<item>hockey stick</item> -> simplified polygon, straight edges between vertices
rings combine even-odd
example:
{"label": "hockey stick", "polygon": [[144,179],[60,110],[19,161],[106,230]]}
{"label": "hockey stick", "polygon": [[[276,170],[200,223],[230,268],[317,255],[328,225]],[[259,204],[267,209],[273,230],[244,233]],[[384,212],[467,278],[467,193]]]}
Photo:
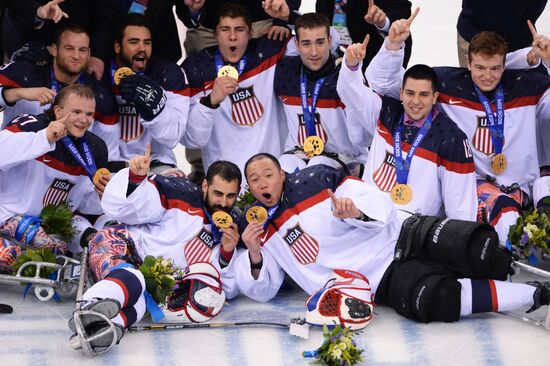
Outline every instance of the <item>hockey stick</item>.
{"label": "hockey stick", "polygon": [[128,327],[128,331],[133,332],[143,331],[166,330],[197,329],[198,328],[225,328],[230,327],[253,326],[268,326],[284,328],[288,329],[291,325],[289,324],[273,322],[266,322],[252,321],[250,322],[235,322],[213,323],[187,323],[189,324],[175,323],[156,324],[148,325],[136,325]]}
{"label": "hockey stick", "polygon": [[13,312],[13,308],[9,305],[5,304],[0,304],[0,314],[11,314]]}
{"label": "hockey stick", "polygon": [[531,273],[539,275],[543,277],[550,278],[550,272],[548,271],[543,270],[533,266],[529,265],[517,261],[513,261],[513,266]]}

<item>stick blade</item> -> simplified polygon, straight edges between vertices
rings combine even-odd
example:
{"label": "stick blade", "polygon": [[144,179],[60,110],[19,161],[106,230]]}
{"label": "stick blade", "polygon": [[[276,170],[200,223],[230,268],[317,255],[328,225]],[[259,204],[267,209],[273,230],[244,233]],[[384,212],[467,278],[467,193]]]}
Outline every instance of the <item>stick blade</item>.
{"label": "stick blade", "polygon": [[12,306],[5,304],[0,304],[0,314],[9,314],[13,313],[13,309]]}

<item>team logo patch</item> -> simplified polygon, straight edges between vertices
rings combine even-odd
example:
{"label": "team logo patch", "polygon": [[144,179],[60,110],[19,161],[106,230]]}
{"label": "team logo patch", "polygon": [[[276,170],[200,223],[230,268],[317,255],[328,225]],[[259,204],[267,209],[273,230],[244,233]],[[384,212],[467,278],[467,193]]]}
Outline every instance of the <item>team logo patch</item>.
{"label": "team logo patch", "polygon": [[290,247],[293,254],[298,261],[299,262],[304,265],[315,262],[317,256],[319,251],[319,245],[317,241],[312,237],[305,232],[298,224],[294,227],[288,230],[284,236],[285,240]]}
{"label": "team logo patch", "polygon": [[51,204],[53,205],[57,205],[63,202],[67,201],[70,190],[73,188],[74,184],[66,180],[62,180],[56,178],[50,186],[46,191],[43,198],[43,205],[44,207]]}
{"label": "team logo patch", "polygon": [[128,142],[139,138],[143,135],[144,129],[142,125],[139,120],[139,116],[136,110],[135,106],[129,105],[119,106],[119,116],[120,134],[121,138],[124,142]]}
{"label": "team logo patch", "polygon": [[186,245],[184,251],[185,256],[188,266],[195,263],[200,262],[210,262],[212,248],[214,244],[213,237],[211,233],[207,231],[203,228],[196,237],[189,241]]}
{"label": "team logo patch", "polygon": [[[477,150],[488,156],[495,152],[493,146],[486,116],[477,116],[477,126],[476,130],[472,139],[472,146]],[[503,143],[504,146],[504,140]]]}
{"label": "team logo patch", "polygon": [[386,151],[385,157],[381,165],[373,174],[373,180],[380,190],[385,192],[389,192],[397,183],[395,165],[394,155]]}
{"label": "team logo patch", "polygon": [[[303,114],[298,114],[299,125],[298,126],[298,146],[303,146],[305,141],[307,138],[307,130],[304,118],[303,119]],[[327,141],[328,136],[322,125],[320,121],[320,117],[319,113],[315,113],[314,120],[314,124],[316,136],[320,137],[325,145]]]}
{"label": "team logo patch", "polygon": [[232,104],[232,118],[235,123],[241,125],[253,126],[263,115],[264,109],[262,105],[254,93],[253,86],[245,88],[241,88],[229,96]]}

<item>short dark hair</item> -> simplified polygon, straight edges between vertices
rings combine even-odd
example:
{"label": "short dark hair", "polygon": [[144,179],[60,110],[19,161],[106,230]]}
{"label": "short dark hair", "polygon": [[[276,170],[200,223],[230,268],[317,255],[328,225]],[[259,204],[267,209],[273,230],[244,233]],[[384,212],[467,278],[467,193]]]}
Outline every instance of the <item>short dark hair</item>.
{"label": "short dark hair", "polygon": [[242,18],[247,25],[251,33],[252,29],[252,24],[249,12],[246,8],[239,4],[233,3],[223,3],[219,8],[216,17],[214,27],[214,34],[222,18],[226,17],[231,18]]}
{"label": "short dark hair", "polygon": [[500,55],[506,57],[506,53],[508,52],[508,46],[506,41],[503,37],[498,34],[494,32],[488,31],[484,31],[475,35],[471,40],[469,44],[468,53],[468,57],[470,61],[473,54],[482,54],[488,56]]}
{"label": "short dark hair", "polygon": [[58,105],[63,108],[64,103],[71,94],[74,94],[81,98],[95,101],[95,95],[92,89],[86,85],[80,84],[72,84],[74,85],[69,85],[63,88],[58,92],[53,101],[50,108],[45,112],[51,120],[55,120],[55,114],[53,108]]}
{"label": "short dark hair", "polygon": [[254,162],[260,160],[265,159],[267,159],[271,160],[279,171],[282,169],[280,163],[276,157],[268,153],[258,153],[249,158],[245,164],[244,171],[246,180],[248,181],[247,170],[249,165]]}
{"label": "short dark hair", "polygon": [[432,91],[435,93],[438,89],[438,77],[436,72],[431,67],[424,64],[416,64],[408,69],[404,74],[402,87],[403,85],[403,89],[408,78],[418,80],[426,80],[432,82]]}
{"label": "short dark hair", "polygon": [[295,28],[296,38],[299,39],[299,30],[303,28],[305,29],[324,28],[326,29],[327,38],[330,35],[330,22],[326,16],[318,13],[306,13],[298,18],[295,23]]}
{"label": "short dark hair", "polygon": [[53,41],[54,39],[53,44],[55,44],[57,48],[58,47],[60,46],[61,38],[65,32],[70,32],[78,34],[80,34],[85,33],[89,40],[90,38],[89,34],[85,28],[77,24],[67,24],[57,29],[54,36]]}
{"label": "short dark hair", "polygon": [[237,181],[239,186],[241,185],[242,181],[242,174],[240,170],[237,165],[231,162],[222,160],[217,160],[209,166],[205,178],[208,184],[212,184],[213,180],[215,176],[220,176],[224,181],[228,182]]}
{"label": "short dark hair", "polygon": [[148,18],[144,15],[139,13],[128,13],[123,19],[115,34],[114,40],[121,45],[124,34],[125,29],[129,26],[133,26],[142,27],[146,28],[152,35],[152,28],[151,23]]}

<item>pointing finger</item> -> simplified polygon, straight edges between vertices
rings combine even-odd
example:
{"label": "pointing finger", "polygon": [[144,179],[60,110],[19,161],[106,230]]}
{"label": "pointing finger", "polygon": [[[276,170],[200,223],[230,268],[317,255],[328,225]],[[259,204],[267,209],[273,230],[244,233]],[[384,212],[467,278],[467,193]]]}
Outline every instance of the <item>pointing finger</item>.
{"label": "pointing finger", "polygon": [[151,145],[149,142],[146,146],[145,157],[148,160],[150,160],[151,146]]}
{"label": "pointing finger", "polygon": [[330,189],[328,189],[328,194],[331,199],[332,202],[335,207],[333,208],[337,208],[338,203],[338,199],[335,196],[332,190]]}
{"label": "pointing finger", "polygon": [[368,0],[368,8],[371,9],[374,5],[374,0]]}
{"label": "pointing finger", "polygon": [[418,14],[420,9],[418,6],[414,11],[412,15],[407,19],[406,23],[410,26]]}
{"label": "pointing finger", "polygon": [[533,37],[534,40],[538,35],[538,34],[534,26],[530,20],[527,20],[527,23]]}
{"label": "pointing finger", "polygon": [[368,44],[370,40],[370,34],[367,34],[365,37],[363,42],[362,45],[363,48],[366,49]]}

